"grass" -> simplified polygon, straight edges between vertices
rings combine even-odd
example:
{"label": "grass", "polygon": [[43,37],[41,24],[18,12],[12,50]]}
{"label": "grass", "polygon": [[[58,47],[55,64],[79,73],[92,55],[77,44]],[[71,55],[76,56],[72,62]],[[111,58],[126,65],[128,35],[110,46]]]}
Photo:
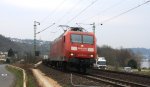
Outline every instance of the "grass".
{"label": "grass", "polygon": [[35,78],[31,70],[29,69],[32,68],[32,65],[28,64],[15,64],[14,66],[20,67],[21,68],[25,70],[26,74],[26,87],[39,87],[38,83],[37,83]]}
{"label": "grass", "polygon": [[150,77],[150,69],[141,69],[141,71],[136,70],[138,69],[133,69],[133,72],[138,74],[149,75]]}
{"label": "grass", "polygon": [[16,69],[9,66],[6,66],[6,69],[14,74],[16,78],[15,81],[15,86],[13,87],[23,87],[23,74],[21,70]]}
{"label": "grass", "polygon": [[27,87],[37,87],[37,83],[35,81],[35,77],[32,75],[33,74],[28,72],[27,75]]}
{"label": "grass", "polygon": [[[141,71],[138,71],[138,69],[132,69],[132,73],[140,74],[145,75],[149,75],[150,77],[150,69],[141,69]],[[108,66],[107,70],[108,69],[109,70],[120,71],[124,71],[124,68],[122,67],[118,67],[116,68],[112,66]]]}

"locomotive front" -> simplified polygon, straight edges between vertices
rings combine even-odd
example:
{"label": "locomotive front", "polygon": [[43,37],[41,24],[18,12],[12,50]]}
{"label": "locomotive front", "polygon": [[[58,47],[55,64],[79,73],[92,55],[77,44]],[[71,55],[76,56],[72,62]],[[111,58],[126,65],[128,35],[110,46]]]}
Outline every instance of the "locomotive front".
{"label": "locomotive front", "polygon": [[96,48],[96,41],[95,36],[93,32],[88,32],[74,31],[70,31],[65,35],[66,39],[66,52],[65,52],[67,59],[68,57],[68,62],[76,67],[80,70],[80,69],[86,71],[86,68],[91,66],[95,61],[97,51]]}

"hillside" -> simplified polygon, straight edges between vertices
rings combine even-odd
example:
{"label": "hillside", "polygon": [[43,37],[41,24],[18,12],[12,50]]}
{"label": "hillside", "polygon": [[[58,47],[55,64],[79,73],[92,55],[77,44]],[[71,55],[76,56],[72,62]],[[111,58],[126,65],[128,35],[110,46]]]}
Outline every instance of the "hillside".
{"label": "hillside", "polygon": [[11,48],[17,50],[15,51],[20,51],[21,49],[21,47],[17,44],[9,39],[1,35],[0,36],[0,51],[7,51]]}
{"label": "hillside", "polygon": [[[24,55],[24,53],[29,53],[33,52],[33,40],[31,39],[22,39],[12,38],[8,38],[2,35],[0,35],[0,51],[7,51],[11,48],[16,52]],[[41,54],[48,54],[50,46],[49,48],[50,45],[48,44],[51,42],[47,41],[37,40],[37,50],[40,51]]]}
{"label": "hillside", "polygon": [[146,58],[150,58],[150,49],[142,48],[128,48],[131,50],[135,53],[140,53],[141,54]]}
{"label": "hillside", "polygon": [[[24,52],[33,52],[33,50],[34,42],[33,44],[34,40],[30,39],[22,39],[14,38],[10,38],[10,40],[16,43],[20,46],[21,46],[22,49],[23,47]],[[50,46],[50,41],[37,40],[36,42],[37,46],[37,51],[40,51],[41,54],[48,54]]]}

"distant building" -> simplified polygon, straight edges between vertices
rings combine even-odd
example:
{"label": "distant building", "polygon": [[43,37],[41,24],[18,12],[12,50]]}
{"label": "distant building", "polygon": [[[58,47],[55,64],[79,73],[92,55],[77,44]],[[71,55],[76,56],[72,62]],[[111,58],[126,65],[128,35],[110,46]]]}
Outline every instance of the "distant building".
{"label": "distant building", "polygon": [[6,60],[8,53],[9,52],[4,52],[0,51],[0,60]]}
{"label": "distant building", "polygon": [[145,58],[141,60],[141,68],[150,68],[150,59],[146,58]]}
{"label": "distant building", "polygon": [[48,59],[48,55],[43,55],[43,59]]}

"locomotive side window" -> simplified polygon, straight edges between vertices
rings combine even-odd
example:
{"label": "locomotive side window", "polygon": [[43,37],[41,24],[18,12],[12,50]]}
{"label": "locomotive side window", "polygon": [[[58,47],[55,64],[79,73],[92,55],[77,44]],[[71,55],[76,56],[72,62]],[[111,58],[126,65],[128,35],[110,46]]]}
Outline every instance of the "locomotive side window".
{"label": "locomotive side window", "polygon": [[83,35],[83,43],[89,44],[93,44],[93,36],[85,35]]}
{"label": "locomotive side window", "polygon": [[81,35],[73,34],[71,36],[71,42],[80,43],[82,43],[82,39]]}
{"label": "locomotive side window", "polygon": [[65,41],[65,35],[63,39],[64,39],[64,43]]}

